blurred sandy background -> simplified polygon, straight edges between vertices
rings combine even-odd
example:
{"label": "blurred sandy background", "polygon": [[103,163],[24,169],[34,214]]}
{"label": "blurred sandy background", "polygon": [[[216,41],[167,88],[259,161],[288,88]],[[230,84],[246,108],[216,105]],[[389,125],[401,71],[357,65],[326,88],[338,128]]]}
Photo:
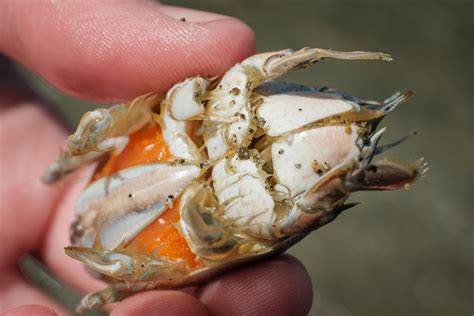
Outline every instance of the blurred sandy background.
{"label": "blurred sandy background", "polygon": [[[391,142],[417,129],[420,134],[386,154],[392,157],[413,160],[423,156],[431,164],[429,173],[408,191],[377,193],[358,193],[350,199],[364,203],[345,213],[334,222],[313,233],[289,251],[305,264],[314,283],[315,301],[311,315],[340,316],[363,315],[470,315],[474,312],[473,245],[473,162],[472,105],[468,103],[468,97],[472,97],[473,72],[474,5],[472,1],[425,0],[413,1],[340,1],[253,1],[221,0],[177,1],[162,2],[235,16],[250,25],[256,33],[258,51],[265,51],[308,46],[344,50],[374,50],[392,54],[395,62],[349,62],[328,60],[282,79],[310,85],[323,85],[350,92],[357,96],[381,100],[398,90],[415,90],[415,96],[386,119],[383,125],[389,127],[383,141]],[[58,95],[55,91],[27,74],[27,80],[52,106],[77,101]],[[90,107],[80,102],[73,112],[62,113],[69,124],[75,125],[83,111]]]}

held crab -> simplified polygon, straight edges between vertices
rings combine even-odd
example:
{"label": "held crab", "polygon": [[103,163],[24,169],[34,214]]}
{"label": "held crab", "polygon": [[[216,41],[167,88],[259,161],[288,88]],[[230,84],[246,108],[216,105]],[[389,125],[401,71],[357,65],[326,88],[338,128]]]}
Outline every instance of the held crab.
{"label": "held crab", "polygon": [[155,94],[144,95],[129,103],[92,111],[84,115],[76,131],[66,141],[66,149],[49,167],[42,180],[52,183],[81,166],[96,160],[101,161],[90,184],[81,194],[76,204],[76,218],[71,228],[72,246],[66,247],[66,253],[101,274],[110,284],[107,288],[84,297],[77,311],[82,311],[119,300],[138,291],[189,286],[203,282],[214,275],[243,263],[283,252],[310,232],[332,221],[344,210],[355,204],[344,204],[351,193],[360,190],[391,190],[407,186],[425,171],[422,162],[409,163],[387,160],[371,161],[376,154],[393,145],[377,146],[384,129],[376,130],[382,118],[411,96],[412,92],[396,93],[381,103],[362,99],[327,88],[316,88],[271,81],[282,75],[328,57],[349,60],[375,59],[392,60],[387,54],[368,52],[340,52],[314,48],[304,48],[296,51],[286,50],[255,55],[232,67],[220,80],[194,77],[177,84],[162,98]]}

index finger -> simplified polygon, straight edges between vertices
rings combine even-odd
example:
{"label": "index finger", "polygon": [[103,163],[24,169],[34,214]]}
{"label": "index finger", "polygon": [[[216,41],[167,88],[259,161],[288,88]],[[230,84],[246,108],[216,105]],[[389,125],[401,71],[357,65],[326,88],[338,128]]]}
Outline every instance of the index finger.
{"label": "index finger", "polygon": [[128,0],[92,2],[80,1],[53,2],[35,1],[4,1],[0,3],[0,49],[6,54],[34,70],[58,88],[74,95],[94,100],[122,101],[150,91],[164,92],[173,84],[193,75],[220,75],[231,66],[254,52],[255,48],[253,33],[246,25],[235,19],[221,15],[145,2]]}

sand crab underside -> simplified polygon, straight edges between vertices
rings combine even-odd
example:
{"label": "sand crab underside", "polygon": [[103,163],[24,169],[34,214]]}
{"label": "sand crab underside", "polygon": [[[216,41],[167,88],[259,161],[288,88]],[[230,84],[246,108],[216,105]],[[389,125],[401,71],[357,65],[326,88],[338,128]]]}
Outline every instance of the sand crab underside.
{"label": "sand crab underside", "polygon": [[377,127],[382,118],[411,96],[411,92],[395,94],[382,102],[369,101],[327,88],[316,88],[272,81],[280,76],[326,58],[353,60],[369,59],[390,60],[390,56],[381,53],[363,52],[342,52],[313,48],[305,48],[296,51],[286,50],[255,55],[234,66],[219,80],[200,77],[190,78],[172,87],[164,98],[154,94],[143,95],[129,103],[92,111],[84,115],[76,131],[66,140],[66,150],[51,164],[44,177],[44,181],[51,183],[83,165],[95,161],[101,162],[90,184],[79,197],[76,208],[76,219],[71,228],[72,246],[66,247],[66,253],[101,274],[103,278],[111,283],[106,289],[86,295],[78,309],[82,311],[107,303],[117,301],[137,291],[158,288],[173,288],[197,284],[220,272],[242,263],[282,252],[313,230],[328,223],[353,204],[344,203],[351,193],[360,190],[389,190],[405,187],[423,173],[424,164],[385,160],[373,161],[374,156],[390,147],[377,145],[384,130]]}

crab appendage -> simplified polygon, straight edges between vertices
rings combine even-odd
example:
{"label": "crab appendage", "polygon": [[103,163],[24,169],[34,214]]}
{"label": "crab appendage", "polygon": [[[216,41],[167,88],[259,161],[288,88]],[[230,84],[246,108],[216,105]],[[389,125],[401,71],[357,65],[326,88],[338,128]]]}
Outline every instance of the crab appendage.
{"label": "crab appendage", "polygon": [[315,48],[310,48],[306,47],[296,51],[287,50],[273,54],[267,59],[263,66],[263,71],[268,79],[275,79],[293,70],[303,68],[325,58],[331,58],[347,60],[380,60],[391,61],[392,59],[390,55],[378,52],[372,52],[360,51],[346,52]]}
{"label": "crab appendage", "polygon": [[198,161],[202,158],[198,148],[188,133],[195,126],[193,121],[202,120],[204,108],[202,102],[203,96],[207,90],[209,83],[207,80],[200,77],[193,77],[175,85],[168,92],[161,105],[161,109],[160,114],[153,114],[155,120],[161,127],[164,139],[174,157],[194,161]]}
{"label": "crab appendage", "polygon": [[74,134],[70,135],[66,142],[66,146],[72,155],[82,155],[91,151],[106,151],[111,149],[109,148],[100,149],[100,144],[110,138],[124,136],[128,135],[141,128],[151,120],[151,109],[158,105],[159,97],[155,94],[146,94],[135,99],[128,103],[115,105],[109,108],[101,108],[86,113],[82,118]]}
{"label": "crab appendage", "polygon": [[68,152],[62,151],[58,156],[53,162],[49,164],[47,168],[43,174],[41,179],[43,183],[48,184],[53,184],[60,180],[70,173],[85,165],[95,161],[99,160],[107,154],[103,152],[90,152],[86,154],[79,156],[73,156]]}
{"label": "crab appendage", "polygon": [[79,304],[76,308],[75,311],[80,314],[93,309],[98,308],[103,305],[111,303],[118,302],[132,295],[137,292],[144,290],[144,288],[141,284],[140,286],[135,285],[135,286],[125,283],[116,283],[110,285],[103,289],[95,292],[90,293],[84,296]]}
{"label": "crab appendage", "polygon": [[84,114],[75,132],[66,139],[65,148],[60,154],[48,167],[42,177],[43,182],[49,184],[55,183],[66,175],[88,164],[104,157],[110,151],[115,150],[119,152],[125,147],[128,142],[128,135],[140,129],[152,120],[151,110],[159,103],[159,97],[155,94],[146,94],[135,99],[128,103],[115,105],[109,108],[101,108],[90,111]]}
{"label": "crab appendage", "polygon": [[[356,51],[350,52],[346,52],[315,48],[306,47],[295,51],[290,49],[268,53],[258,54],[248,58],[235,66],[224,75],[219,86],[238,87],[240,91],[251,91],[266,81],[280,77],[294,70],[300,69],[324,59],[325,58],[330,58],[346,60],[378,60],[391,61],[392,59],[390,55],[379,52]],[[248,80],[242,81],[241,73],[245,74]],[[239,80],[246,89],[241,89],[242,87],[237,84]]]}
{"label": "crab appendage", "polygon": [[[170,89],[162,103],[161,113],[164,114],[169,115],[175,120],[183,121],[190,120],[203,120],[202,113],[204,109],[202,102],[205,94],[209,85],[209,81],[201,77],[193,77],[175,85]],[[165,126],[161,126],[165,129]]]}
{"label": "crab appendage", "polygon": [[[283,235],[288,235],[316,229],[332,221],[344,210],[348,208],[344,203],[350,194],[357,191],[376,190],[394,190],[406,187],[422,174],[425,167],[421,162],[410,163],[384,159],[366,164],[359,164],[355,162],[348,163],[339,167],[335,168],[318,180],[313,187],[306,191],[302,197],[295,204],[292,210],[279,226],[279,233]],[[347,205],[351,207],[356,205]]]}
{"label": "crab appendage", "polygon": [[66,254],[71,257],[82,262],[93,270],[117,282],[133,283],[142,282],[155,282],[157,286],[170,287],[175,286],[179,280],[181,278],[189,273],[191,268],[189,268],[184,260],[177,260],[159,255],[159,248],[152,254],[146,254],[132,246],[122,247],[112,250],[98,249],[86,247],[70,246],[65,248]]}
{"label": "crab appendage", "polygon": [[194,185],[190,190],[190,196],[186,198],[182,198],[183,205],[181,211],[182,222],[181,229],[189,241],[195,252],[201,259],[209,261],[219,260],[232,254],[237,244],[237,239],[232,233],[226,230],[218,220],[214,213],[218,207],[218,203],[215,199],[209,187],[206,183],[199,183]]}

